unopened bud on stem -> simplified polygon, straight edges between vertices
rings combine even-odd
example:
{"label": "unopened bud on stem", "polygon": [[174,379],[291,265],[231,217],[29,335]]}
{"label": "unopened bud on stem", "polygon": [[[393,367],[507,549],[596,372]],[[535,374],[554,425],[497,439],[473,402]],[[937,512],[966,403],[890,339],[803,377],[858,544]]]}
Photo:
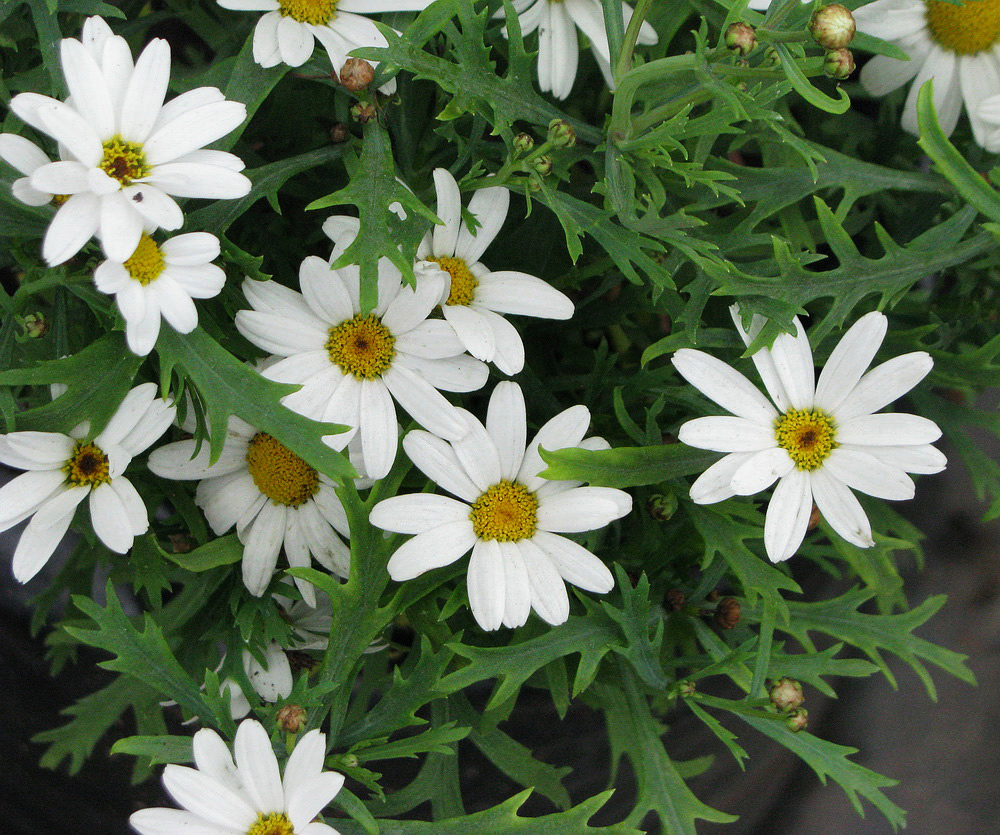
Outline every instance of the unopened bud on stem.
{"label": "unopened bud on stem", "polygon": [[832,4],[820,8],[814,13],[810,21],[809,28],[811,34],[816,43],[828,50],[845,48],[850,44],[856,32],[856,25],[851,11],[841,4]]}
{"label": "unopened bud on stem", "polygon": [[855,63],[852,52],[844,47],[827,51],[824,63],[824,72],[829,76],[836,79],[841,80],[847,79],[855,70]]}
{"label": "unopened bud on stem", "polygon": [[348,58],[341,69],[340,74],[340,80],[344,87],[353,92],[359,91],[368,87],[374,78],[374,71],[371,65],[366,60],[355,58]]}
{"label": "unopened bud on stem", "polygon": [[757,46],[757,41],[755,29],[747,23],[741,22],[734,22],[728,26],[724,34],[724,41],[728,49],[741,57],[749,55]]}
{"label": "unopened bud on stem", "polygon": [[556,148],[566,148],[573,147],[576,143],[576,136],[575,131],[569,123],[562,119],[557,118],[550,121],[548,128],[547,140]]}
{"label": "unopened bud on stem", "polygon": [[799,682],[787,677],[782,677],[774,682],[769,691],[769,697],[773,705],[781,711],[789,711],[800,707],[804,702],[803,688]]}

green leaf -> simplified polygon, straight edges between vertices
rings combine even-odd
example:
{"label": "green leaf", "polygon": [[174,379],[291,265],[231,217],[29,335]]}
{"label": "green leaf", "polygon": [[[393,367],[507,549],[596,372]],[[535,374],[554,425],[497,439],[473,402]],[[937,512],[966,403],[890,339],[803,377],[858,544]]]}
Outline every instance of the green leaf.
{"label": "green leaf", "polygon": [[199,573],[221,566],[235,563],[242,559],[243,553],[243,547],[235,533],[213,540],[186,553],[172,553],[161,550],[162,556],[188,571]]}
{"label": "green leaf", "polygon": [[[897,614],[873,615],[858,611],[859,607],[874,596],[874,591],[855,589],[839,597],[824,601],[788,603],[789,621],[778,628],[796,639],[811,652],[816,651],[808,633],[818,632],[859,648],[880,668],[893,687],[897,686],[894,676],[882,656],[883,651],[892,653],[911,666],[924,684],[930,697],[936,700],[936,691],[924,660],[967,682],[975,684],[975,676],[964,663],[966,656],[933,644],[912,634],[914,629],[923,624],[945,604],[945,595],[932,596],[910,611]],[[759,614],[755,609],[748,613],[752,618]]]}
{"label": "green leaf", "polygon": [[811,767],[823,783],[830,777],[842,787],[855,810],[864,818],[864,811],[859,795],[873,804],[887,819],[895,831],[905,825],[905,812],[885,796],[881,789],[897,785],[898,781],[884,776],[849,760],[858,749],[840,745],[820,738],[804,731],[796,733],[791,731],[782,723],[743,714],[736,714],[745,722],[775,740],[795,754]]}
{"label": "green leaf", "polygon": [[127,393],[143,359],[128,351],[121,334],[107,334],[74,355],[41,363],[33,367],[0,372],[0,385],[36,385],[58,383],[67,384],[67,390],[52,402],[17,413],[17,429],[67,433],[85,420],[90,420],[88,437],[92,438],[102,431]]}
{"label": "green leaf", "polygon": [[235,415],[261,431],[271,435],[314,467],[334,479],[353,478],[356,474],[347,460],[324,443],[320,436],[344,431],[345,427],[317,422],[299,415],[280,405],[279,399],[298,388],[268,380],[230,354],[199,327],[184,336],[169,328],[161,329],[157,344],[161,365],[161,378],[167,380],[175,368],[182,369],[186,377],[197,389],[203,404],[207,421],[213,460],[217,458],[225,441],[229,415]]}
{"label": "green leaf", "polygon": [[383,760],[414,757],[419,754],[431,752],[448,755],[455,753],[455,743],[469,736],[471,728],[465,726],[459,727],[452,721],[440,726],[402,739],[369,746],[364,743],[360,743],[352,747],[350,752],[356,754],[360,763]]}
{"label": "green leaf", "polygon": [[933,79],[928,79],[921,87],[917,100],[917,112],[920,129],[919,144],[935,164],[937,170],[947,178],[966,201],[994,221],[1000,221],[1000,198],[995,187],[973,168],[950,142],[940,127],[934,107],[933,96]]}
{"label": "green leaf", "polygon": [[638,795],[633,810],[623,823],[639,826],[650,811],[657,814],[664,832],[674,835],[695,835],[697,819],[723,824],[735,821],[736,817],[711,808],[698,799],[683,780],[676,765],[667,755],[661,737],[666,729],[651,715],[649,703],[641,693],[634,673],[624,663],[619,663],[620,676],[614,685],[596,682],[593,688],[606,717],[606,725],[612,751],[612,760],[616,767],[622,756],[627,756],[632,765],[638,785]]}
{"label": "green leaf", "polygon": [[780,66],[795,90],[809,103],[820,109],[833,114],[843,114],[850,108],[850,99],[843,87],[837,86],[838,99],[831,98],[812,85],[803,73],[799,65],[787,46],[779,41],[771,44],[780,57]]}
{"label": "green leaf", "polygon": [[736,741],[737,737],[720,723],[717,719],[706,711],[694,699],[685,699],[684,703],[716,736],[724,744],[739,766],[741,770],[745,770],[744,762],[749,756],[746,752]]}
{"label": "green leaf", "polygon": [[126,754],[147,759],[151,765],[162,764],[189,763],[193,761],[192,738],[185,736],[129,736],[115,742],[111,749],[111,754]]}
{"label": "green leaf", "polygon": [[78,595],[73,596],[73,604],[96,623],[97,629],[66,627],[68,633],[83,643],[103,649],[115,655],[114,659],[99,663],[104,668],[125,674],[145,683],[167,697],[174,699],[187,710],[207,720],[215,715],[203,698],[198,687],[177,660],[167,643],[160,628],[147,612],[143,619],[143,631],[137,630],[125,614],[115,593],[113,584],[109,581],[106,587],[107,605],[104,609],[91,599]]}
{"label": "green leaf", "polygon": [[622,596],[622,610],[617,609],[606,601],[600,601],[605,614],[619,625],[625,638],[625,646],[611,645],[613,650],[628,661],[633,669],[648,686],[658,689],[666,688],[670,683],[659,660],[660,649],[663,639],[664,621],[661,616],[652,614],[652,602],[649,597],[650,585],[645,573],[640,576],[635,586],[631,585],[627,574],[620,564],[614,564],[618,587]]}
{"label": "green leaf", "polygon": [[619,447],[607,450],[588,450],[577,448],[569,448],[552,451],[539,449],[541,456],[549,466],[538,475],[551,480],[579,480],[600,486],[622,488],[660,483],[669,479],[689,476],[703,471],[718,459],[718,454],[676,443],[650,447]]}
{"label": "green leaf", "polygon": [[[566,835],[580,833],[600,832],[617,835],[641,835],[641,830],[622,824],[593,827],[587,823],[611,797],[612,791],[603,792],[566,811],[537,817],[523,817],[517,814],[532,793],[529,788],[497,806],[474,814],[437,820],[432,822],[383,820],[379,821],[381,835],[408,835],[419,833],[430,835],[467,835],[474,832],[482,832],[491,835]],[[337,821],[337,830],[345,835],[360,835],[364,831],[358,823]]]}

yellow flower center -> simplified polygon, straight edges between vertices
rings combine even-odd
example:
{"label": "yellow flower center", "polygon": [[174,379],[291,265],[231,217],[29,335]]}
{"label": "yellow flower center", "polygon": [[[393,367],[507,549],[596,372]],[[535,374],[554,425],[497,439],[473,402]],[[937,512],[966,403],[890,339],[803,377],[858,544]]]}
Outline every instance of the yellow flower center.
{"label": "yellow flower center", "polygon": [[145,232],[131,257],[124,262],[124,266],[131,278],[145,286],[157,279],[164,269],[165,263],[161,252],[157,244]]}
{"label": "yellow flower center", "polygon": [[362,318],[360,314],[330,329],[328,339],[325,345],[331,361],[348,374],[352,374],[358,379],[375,379],[389,369],[394,355],[394,338],[389,330],[374,313]]}
{"label": "yellow flower center", "polygon": [[316,470],[270,435],[260,431],[250,440],[246,455],[248,470],[257,488],[276,504],[297,507],[312,497],[318,490],[319,478]]}
{"label": "yellow flower center", "polygon": [[67,202],[70,196],[69,194],[56,194],[51,197],[50,204],[57,207],[61,206],[66,202]]}
{"label": "yellow flower center", "polygon": [[932,36],[941,46],[961,55],[975,54],[990,49],[1000,38],[1000,0],[968,0],[961,6],[938,0],[926,0],[926,21]]}
{"label": "yellow flower center", "polygon": [[838,445],[835,440],[836,432],[833,420],[820,409],[808,410],[790,409],[776,420],[775,433],[778,445],[787,451],[799,470],[816,470]]}
{"label": "yellow flower center", "polygon": [[108,175],[120,182],[123,187],[130,185],[133,181],[148,175],[149,170],[145,162],[143,149],[141,144],[128,142],[119,136],[115,136],[103,143],[104,155],[98,167],[105,171]]}
{"label": "yellow flower center", "polygon": [[262,813],[258,813],[257,820],[248,830],[247,835],[295,835],[293,825],[287,816],[283,813],[272,813],[265,815]]}
{"label": "yellow flower center", "polygon": [[112,481],[109,472],[109,459],[102,449],[92,442],[87,444],[79,440],[75,445],[72,455],[63,468],[69,484],[74,487],[87,486],[94,487]]}
{"label": "yellow flower center", "polygon": [[472,506],[470,516],[475,534],[481,539],[507,542],[530,538],[536,532],[537,520],[538,500],[529,489],[520,483],[503,480],[493,485],[482,494]]}
{"label": "yellow flower center", "polygon": [[282,16],[290,17],[299,22],[317,25],[327,24],[336,17],[336,12],[339,0],[279,0],[279,12]]}
{"label": "yellow flower center", "polygon": [[450,292],[445,305],[469,305],[473,300],[478,282],[463,258],[446,256],[429,258],[428,260],[437,264],[451,276]]}

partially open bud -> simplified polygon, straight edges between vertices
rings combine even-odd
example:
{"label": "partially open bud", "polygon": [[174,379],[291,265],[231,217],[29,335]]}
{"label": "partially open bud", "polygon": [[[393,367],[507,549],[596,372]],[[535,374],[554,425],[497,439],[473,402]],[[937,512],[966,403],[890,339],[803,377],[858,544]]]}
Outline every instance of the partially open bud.
{"label": "partially open bud", "polygon": [[848,49],[844,48],[838,48],[827,52],[824,63],[824,72],[829,76],[836,79],[841,80],[847,79],[855,70],[855,63],[852,52]]}
{"label": "partially open bud", "polygon": [[513,142],[515,150],[519,153],[525,154],[529,152],[534,148],[535,142],[532,136],[526,133],[519,133],[514,137]]}
{"label": "partially open bud", "polygon": [[810,33],[817,44],[829,50],[845,48],[850,44],[856,32],[856,25],[851,11],[841,4],[832,4],[820,8],[813,14],[809,26]]}
{"label": "partially open bud", "polygon": [[694,681],[686,680],[679,683],[677,692],[679,696],[687,698],[693,696],[696,692],[696,685]]}
{"label": "partially open bud", "polygon": [[722,629],[732,629],[740,622],[741,616],[741,607],[739,602],[735,598],[729,597],[723,597],[717,604],[713,615],[713,619],[716,625]]}
{"label": "partially open bud", "polygon": [[39,311],[34,313],[30,313],[21,318],[21,324],[26,334],[30,338],[39,338],[44,336],[49,330],[50,325],[48,319]]}
{"label": "partially open bud", "polygon": [[547,155],[541,155],[531,160],[530,165],[535,172],[542,176],[547,176],[551,173],[553,166],[553,162],[551,156]]}
{"label": "partially open bud", "polygon": [[547,139],[554,147],[561,148],[573,147],[576,143],[576,136],[575,131],[569,123],[562,119],[557,118],[550,121],[548,128]]}
{"label": "partially open bud", "polygon": [[787,677],[782,677],[774,682],[769,691],[769,696],[772,704],[781,711],[789,711],[800,707],[804,702],[803,688],[799,682]]}
{"label": "partially open bud", "polygon": [[675,494],[671,491],[668,492],[653,494],[647,502],[647,510],[651,518],[657,521],[668,521],[674,514],[678,507],[678,500]]}
{"label": "partially open bud", "polygon": [[365,102],[357,102],[350,109],[351,115],[363,125],[375,117],[376,111],[373,104]]}
{"label": "partially open bud", "polygon": [[297,734],[305,727],[306,721],[306,712],[301,706],[293,704],[288,704],[280,708],[276,716],[276,723],[285,733]]}
{"label": "partially open bud", "polygon": [[728,26],[724,34],[724,42],[729,50],[741,57],[749,55],[757,46],[757,41],[755,29],[745,22],[734,22]]}
{"label": "partially open bud", "polygon": [[793,732],[799,732],[807,728],[808,724],[808,712],[802,707],[790,710],[786,716],[786,726]]}
{"label": "partially open bud", "polygon": [[359,91],[368,87],[374,78],[373,66],[363,59],[355,58],[348,58],[340,71],[340,80],[344,87],[353,92]]}

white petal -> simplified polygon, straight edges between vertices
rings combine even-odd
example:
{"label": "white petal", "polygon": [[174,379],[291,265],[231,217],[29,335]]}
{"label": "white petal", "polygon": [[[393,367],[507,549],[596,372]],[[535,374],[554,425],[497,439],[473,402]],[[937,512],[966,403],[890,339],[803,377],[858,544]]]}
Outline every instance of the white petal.
{"label": "white petal", "polygon": [[483,278],[475,292],[475,306],[482,306],[499,313],[523,315],[539,318],[564,320],[570,318],[574,311],[573,301],[541,279],[528,274],[514,271],[496,271]]}
{"label": "white petal", "polygon": [[[498,542],[504,573],[504,584],[505,592],[502,624],[510,628],[515,628],[524,624],[530,614],[534,592],[529,577],[520,542]],[[561,578],[558,583],[562,585]]]}
{"label": "white petal", "polygon": [[177,803],[205,820],[221,828],[224,833],[228,829],[248,829],[257,820],[257,814],[240,795],[209,775],[188,767],[170,764],[165,767],[162,777],[164,786]]}
{"label": "white petal", "polygon": [[342,787],[345,779],[343,775],[333,772],[324,772],[312,776],[289,788],[286,810],[295,832],[305,832],[308,824],[322,809],[326,807]]}
{"label": "white petal", "polygon": [[875,457],[888,466],[899,468],[908,473],[931,474],[942,471],[948,463],[945,455],[929,444],[905,446],[886,446],[874,445],[856,446],[842,443],[840,449],[862,452]]}
{"label": "white petal", "polygon": [[394,347],[396,351],[427,359],[439,359],[453,357],[462,354],[465,348],[449,322],[438,319],[427,319],[412,329],[395,337]]}
{"label": "white petal", "polygon": [[806,409],[812,406],[814,398],[814,387],[815,373],[809,341],[799,320],[796,316],[793,321],[797,332],[795,336],[785,333],[780,334],[773,343],[770,353],[776,369],[793,408]]}
{"label": "white petal", "polygon": [[869,521],[860,504],[849,488],[829,473],[825,467],[810,472],[810,478],[813,497],[821,514],[835,531],[848,541],[860,547],[866,548],[874,545]]}
{"label": "white petal", "polygon": [[548,466],[537,451],[540,447],[550,451],[577,446],[585,435],[590,422],[590,412],[584,405],[576,405],[565,410],[549,420],[541,427],[526,449],[525,454],[517,475],[517,479],[533,490],[545,483],[546,479],[539,478],[537,474]]}
{"label": "white petal", "polygon": [[443,314],[448,323],[452,326],[462,346],[475,358],[488,362],[493,360],[496,349],[496,342],[492,329],[487,321],[472,307],[463,305],[443,305],[442,310]]}
{"label": "white petal", "polygon": [[537,522],[540,529],[552,532],[565,533],[588,531],[602,527],[626,514],[630,510],[631,502],[625,508],[618,495],[624,491],[610,492],[613,488],[591,487],[578,487],[544,498],[540,503],[537,514]]}
{"label": "white petal", "polygon": [[292,793],[294,787],[306,780],[311,778],[322,772],[326,753],[326,735],[318,730],[314,729],[309,731],[298,740],[285,765],[282,781],[286,798]]}
{"label": "white petal", "polygon": [[832,414],[855,387],[874,357],[884,338],[889,322],[882,313],[871,312],[858,320],[842,338],[830,356],[819,378],[816,391],[814,405]]}
{"label": "white petal", "polygon": [[494,186],[476,190],[469,203],[468,210],[481,224],[473,235],[469,232],[466,224],[461,223],[455,249],[455,255],[470,264],[477,262],[502,227],[507,215],[510,197],[509,190],[500,186]]}
{"label": "white petal", "polygon": [[205,232],[192,232],[174,236],[158,246],[166,262],[172,266],[196,266],[207,264],[220,256],[220,241],[215,235]]}
{"label": "white petal", "polygon": [[310,255],[302,261],[299,271],[299,279],[305,301],[320,319],[333,325],[339,324],[353,317],[354,312],[350,297],[337,272],[330,269],[329,264],[322,259]]}
{"label": "white petal", "polygon": [[914,352],[896,357],[881,364],[865,374],[832,414],[838,423],[846,423],[854,418],[873,413],[899,398],[920,382],[931,370],[933,361],[927,352]]}
{"label": "white petal", "polygon": [[234,753],[235,761],[246,789],[258,809],[263,810],[282,810],[284,806],[284,793],[282,788],[278,764],[272,748],[270,738],[260,723],[253,720],[246,720],[238,727],[234,743]]}
{"label": "white petal", "polygon": [[371,524],[384,530],[407,534],[420,534],[444,524],[469,519],[470,509],[468,505],[445,496],[428,493],[419,493],[392,497],[381,501],[374,506],[368,518]]}
{"label": "white petal", "polygon": [[[382,380],[398,403],[421,425],[443,438],[450,440],[462,437],[467,430],[466,422],[458,410],[424,379],[397,362],[383,374]],[[426,362],[446,362],[445,360]]]}
{"label": "white petal", "polygon": [[809,473],[794,469],[780,481],[775,489],[767,510],[765,520],[764,539],[767,555],[772,562],[779,562],[790,558],[798,549],[805,535],[812,509],[812,496]]}
{"label": "white petal", "polygon": [[0,531],[4,531],[24,520],[62,488],[65,482],[65,475],[58,469],[26,472],[12,479],[0,488]]}
{"label": "white petal", "polygon": [[[551,625],[559,625],[565,622],[569,615],[569,598],[563,579],[552,560],[531,539],[510,544],[521,554],[529,582],[531,606],[541,618]],[[516,626],[521,623],[508,623],[505,615],[505,625]],[[510,596],[510,578],[508,574],[508,599]]]}
{"label": "white petal", "polygon": [[902,127],[913,135],[920,135],[916,111],[917,94],[925,82],[930,78],[934,79],[933,92],[934,104],[942,131],[948,136],[953,132],[961,112],[963,102],[957,70],[959,55],[933,43],[911,86],[904,108],[901,120]]}
{"label": "white petal", "polygon": [[730,486],[735,495],[752,495],[767,488],[777,480],[785,477],[796,465],[785,449],[778,447],[773,448],[754,453],[734,472]]}
{"label": "white petal", "polygon": [[158,128],[143,146],[147,161],[150,165],[157,165],[175,160],[225,136],[241,124],[246,118],[246,106],[240,102],[227,100],[207,104],[189,111]]}
{"label": "white petal", "polygon": [[452,494],[470,503],[476,500],[481,492],[472,481],[464,469],[450,444],[428,432],[414,429],[405,436],[402,443],[404,450],[412,462],[430,479]]}
{"label": "white petal", "polygon": [[496,448],[499,457],[501,477],[508,480],[516,479],[524,454],[526,441],[526,417],[524,397],[519,385],[512,382],[501,382],[496,386],[490,399],[487,414],[486,428]]}
{"label": "white petal", "polygon": [[482,318],[490,325],[496,345],[496,349],[492,362],[502,373],[510,375],[520,373],[524,366],[524,347],[517,329],[509,322],[500,315],[482,307],[475,307]]}
{"label": "white petal", "polygon": [[73,108],[63,103],[52,100],[38,107],[37,116],[46,132],[62,144],[72,157],[89,168],[96,166],[104,156],[102,141],[88,121]]}
{"label": "white petal", "polygon": [[153,285],[154,292],[157,297],[162,316],[178,333],[186,334],[191,332],[198,324],[198,317],[197,310],[191,298],[177,282],[173,280],[169,274],[163,273]]}
{"label": "white petal", "polygon": [[44,566],[67,531],[72,520],[76,507],[91,492],[89,487],[69,488],[56,494],[43,504],[34,514],[20,537],[13,559],[13,571],[15,578],[22,583],[26,583]]}
{"label": "white petal", "polygon": [[[145,143],[157,120],[168,86],[170,71],[170,47],[166,40],[154,38],[144,49],[137,60],[122,101],[120,132],[123,138],[132,142]],[[158,161],[147,157],[147,161],[152,164]],[[144,152],[148,154],[148,150],[144,144]]]}
{"label": "white petal", "polygon": [[762,450],[777,446],[774,427],[751,421],[741,417],[719,416],[709,416],[688,421],[681,426],[678,432],[678,437],[681,442],[697,448],[723,452],[750,452]]}
{"label": "white petal", "polygon": [[162,190],[168,194],[181,197],[220,199],[233,199],[242,197],[249,193],[251,186],[250,180],[244,174],[216,165],[179,161],[158,165],[144,181]]}
{"label": "white petal", "polygon": [[888,464],[875,455],[869,453],[862,448],[851,448],[840,446],[832,451],[821,467],[833,477],[851,488],[876,497],[891,500],[907,500],[913,498],[915,490],[914,483],[901,468]]}
{"label": "white petal", "polygon": [[145,183],[137,183],[122,189],[122,194],[129,202],[132,207],[145,221],[147,228],[161,228],[169,230],[180,228],[183,224],[183,213],[175,200],[159,189]]}
{"label": "white petal", "polygon": [[412,579],[428,571],[451,564],[465,554],[477,541],[471,521],[466,518],[437,526],[408,540],[394,552],[387,565],[388,573],[393,580],[402,581]]}
{"label": "white petal", "polygon": [[231,788],[238,789],[239,783],[237,771],[228,747],[214,730],[202,728],[193,735],[192,746],[194,758],[198,770],[218,780]]}
{"label": "white petal", "polygon": [[157,385],[153,383],[144,383],[132,389],[127,393],[104,429],[95,440],[99,446],[117,444],[133,429],[150,407],[157,394]]}
{"label": "white petal", "polygon": [[279,51],[283,62],[293,67],[299,67],[307,61],[313,52],[314,42],[312,34],[306,25],[289,16],[284,16],[278,23],[276,31]]}
{"label": "white petal", "polygon": [[545,531],[537,531],[530,541],[542,550],[564,580],[586,591],[605,593],[614,587],[614,577],[604,563],[584,547],[565,537]]}
{"label": "white petal", "polygon": [[502,625],[506,593],[503,561],[498,541],[493,540],[485,541],[479,540],[474,545],[468,568],[467,581],[467,588],[470,605],[475,619],[481,628],[487,631],[496,630]]}
{"label": "white petal", "polygon": [[99,235],[103,249],[108,258],[122,263],[131,257],[139,243],[143,230],[143,219],[132,206],[132,202],[120,193],[104,195],[100,200],[100,222]]}
{"label": "white petal", "polygon": [[931,443],[941,437],[941,429],[932,421],[920,416],[902,413],[881,413],[855,418],[837,427],[836,437],[838,442],[864,446],[871,445],[897,446],[902,445],[915,445]]}
{"label": "white petal", "polygon": [[109,486],[114,490],[122,504],[133,536],[138,536],[146,532],[149,527],[147,510],[143,501],[133,484],[124,475],[113,479]]}
{"label": "white petal", "polygon": [[682,349],[674,353],[672,363],[683,378],[720,406],[735,415],[760,424],[769,424],[777,418],[777,410],[745,376],[725,363],[700,350]]}
{"label": "white petal", "polygon": [[[401,334],[416,327],[427,318],[430,313],[437,305],[444,291],[444,280],[439,270],[432,275],[419,277],[416,289],[405,287],[397,287],[395,296],[389,301],[383,301],[380,287],[380,307],[384,307],[383,322],[393,334]],[[394,277],[391,272],[388,277]]]}
{"label": "white petal", "polygon": [[480,422],[469,413],[463,410],[468,429],[467,434],[462,438],[452,442],[452,446],[464,470],[479,489],[484,491],[501,480],[502,475],[499,454],[491,436]]}
{"label": "white petal", "polygon": [[361,380],[361,389],[359,433],[361,437],[363,455],[367,472],[372,478],[379,479],[387,475],[395,458],[397,447],[397,426],[395,409],[388,388],[381,380]]}
{"label": "white petal", "polygon": [[[50,432],[23,431],[6,434],[6,447],[16,456],[10,463],[0,456],[0,460],[22,469],[46,469],[61,467],[71,456],[75,443],[74,439],[60,433]],[[14,462],[22,459],[26,460],[28,467]]]}
{"label": "white petal", "polygon": [[457,183],[452,175],[446,169],[436,168],[433,173],[437,199],[436,214],[443,224],[435,226],[433,232],[433,255],[437,257],[454,256],[462,220],[461,213],[461,196]]}
{"label": "white petal", "polygon": [[117,131],[111,101],[104,76],[93,55],[78,40],[67,38],[60,42],[60,60],[69,93],[73,100],[74,107],[89,124],[99,139],[108,139]]}
{"label": "white petal", "polygon": [[235,322],[238,330],[248,339],[263,350],[282,356],[289,356],[300,353],[322,350],[328,338],[328,332],[319,328],[312,322],[293,322],[283,316],[258,311],[242,310],[237,312]]}
{"label": "white petal", "polygon": [[284,535],[286,507],[266,500],[251,527],[241,539],[245,544],[242,565],[243,583],[251,594],[258,597],[263,594],[272,577]]}
{"label": "white petal", "polygon": [[74,194],[90,190],[88,174],[93,170],[76,161],[57,161],[52,163],[47,162],[35,170],[30,179],[32,187],[46,193],[53,194]]}
{"label": "white petal", "polygon": [[[791,408],[791,403],[782,381],[776,369],[771,353],[766,347],[754,353],[751,358],[769,395],[780,411],[784,412]],[[750,346],[767,321],[762,316],[755,314],[749,331],[744,330],[739,312],[738,305],[731,305],[730,312],[732,319],[745,345]]]}
{"label": "white petal", "polygon": [[489,374],[487,366],[479,360],[465,354],[437,359],[427,359],[411,355],[398,356],[396,367],[412,373],[419,379],[434,389],[453,392],[463,392],[476,391],[485,385]]}
{"label": "white petal", "polygon": [[51,162],[48,157],[36,144],[18,134],[0,133],[0,158],[25,175],[30,175],[38,168]]}
{"label": "white petal", "polygon": [[102,484],[91,491],[89,500],[92,525],[95,533],[108,548],[117,553],[124,553],[131,547],[134,537],[128,513],[118,493],[108,484]]}
{"label": "white petal", "polygon": [[100,199],[94,194],[82,193],[71,196],[59,209],[49,225],[43,243],[43,257],[50,266],[57,266],[75,255],[97,231],[100,218]]}
{"label": "white petal", "polygon": [[242,659],[244,670],[255,692],[266,702],[273,703],[288,696],[293,686],[292,673],[288,658],[278,643],[272,640],[265,649],[265,665],[259,663],[248,650],[244,650]]}
{"label": "white petal", "polygon": [[707,468],[690,487],[690,497],[696,504],[712,504],[733,497],[735,493],[731,486],[732,478],[735,473],[743,464],[757,453],[753,452],[742,452],[727,455]]}

